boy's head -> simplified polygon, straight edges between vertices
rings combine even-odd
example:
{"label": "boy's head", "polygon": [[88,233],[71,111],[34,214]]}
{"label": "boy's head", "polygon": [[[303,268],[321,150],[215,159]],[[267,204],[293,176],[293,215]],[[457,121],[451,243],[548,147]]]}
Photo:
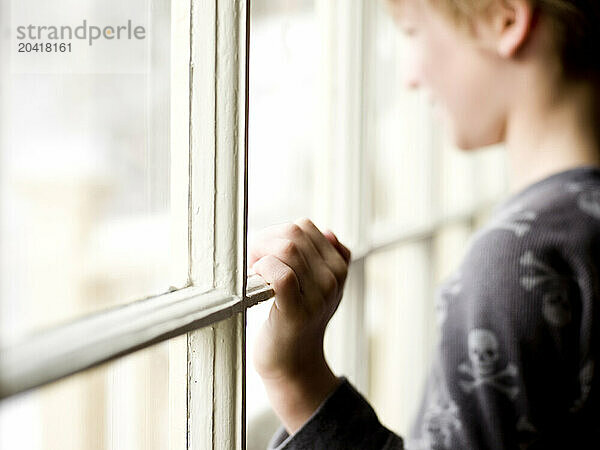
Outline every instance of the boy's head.
{"label": "boy's head", "polygon": [[388,0],[394,16],[410,38],[413,57],[408,65],[408,84],[413,87],[424,87],[448,114],[456,143],[460,148],[469,149],[504,141],[509,112],[518,102],[522,102],[536,90],[540,92],[559,92],[558,86],[596,79],[600,69],[600,52],[595,48],[600,36],[600,3],[596,0]]}

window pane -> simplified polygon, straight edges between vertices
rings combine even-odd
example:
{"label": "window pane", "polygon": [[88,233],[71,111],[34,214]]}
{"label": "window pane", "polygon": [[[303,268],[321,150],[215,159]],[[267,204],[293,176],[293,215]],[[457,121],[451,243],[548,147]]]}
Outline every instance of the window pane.
{"label": "window pane", "polygon": [[430,219],[432,212],[432,190],[433,172],[432,159],[434,155],[436,131],[432,123],[429,105],[422,93],[406,90],[404,80],[406,65],[406,42],[394,23],[384,2],[377,2],[372,8],[374,14],[369,16],[371,33],[366,38],[368,61],[365,68],[367,81],[366,108],[372,113],[367,116],[366,148],[372,157],[371,215],[373,224],[395,226],[401,225],[414,226]]}
{"label": "window pane", "polygon": [[249,164],[249,224],[253,231],[271,224],[295,219],[311,213],[315,182],[313,165],[319,148],[319,122],[316,114],[319,103],[319,67],[317,63],[320,47],[317,18],[313,1],[262,0],[252,2],[250,90],[250,102],[251,118],[249,124],[250,159]]}
{"label": "window pane", "polygon": [[97,450],[112,449],[135,450],[184,450],[186,431],[186,335],[174,339],[28,393],[0,402],[0,448],[7,449],[48,450]]}
{"label": "window pane", "polygon": [[[12,28],[32,23],[49,26],[70,26],[75,30],[83,25],[112,26],[131,24],[145,29],[144,39],[96,40],[91,45],[86,41],[72,40],[72,53],[32,53],[15,57],[0,69],[7,84],[3,91],[3,129],[11,132],[4,136],[2,149],[0,252],[2,263],[0,339],[4,342],[36,329],[53,325],[102,308],[168,291],[170,286],[180,287],[185,283],[187,268],[186,178],[176,178],[181,166],[180,148],[171,148],[171,142],[180,142],[187,153],[186,136],[172,126],[187,102],[179,106],[171,102],[171,95],[180,91],[171,82],[177,70],[187,70],[187,61],[171,50],[172,39],[171,12],[176,0],[137,0],[130,2],[115,0],[68,2],[68,8],[59,1],[28,0],[24,2],[13,2]],[[43,34],[36,38],[11,43],[34,43],[48,37]],[[182,192],[182,199],[171,200],[173,195]]]}
{"label": "window pane", "polygon": [[433,314],[434,309],[430,275],[430,249],[427,243],[421,242],[404,245],[396,249],[377,254],[369,258],[366,265],[367,328],[369,347],[369,387],[367,395],[382,422],[395,431],[406,435],[413,415],[420,399],[422,384],[426,375],[432,348],[435,322]]}
{"label": "window pane", "polygon": [[[319,99],[319,64],[320,39],[315,3],[311,0],[254,0],[252,4],[250,87],[249,172],[249,240],[253,238],[256,231],[273,224],[294,220],[301,216],[313,216],[313,196],[317,194],[314,166],[317,160],[319,141],[318,103]],[[247,319],[247,386],[248,450],[263,450],[279,422],[270,408],[261,380],[252,366],[253,344],[257,331],[267,317],[272,301],[249,309]]]}
{"label": "window pane", "polygon": [[369,384],[368,395],[383,422],[396,431],[406,435],[421,400],[422,390],[427,376],[439,335],[435,313],[437,289],[441,281],[451,276],[458,267],[473,231],[468,223],[459,223],[441,228],[430,240],[402,245],[396,249],[369,256],[366,266],[366,289],[369,353]]}

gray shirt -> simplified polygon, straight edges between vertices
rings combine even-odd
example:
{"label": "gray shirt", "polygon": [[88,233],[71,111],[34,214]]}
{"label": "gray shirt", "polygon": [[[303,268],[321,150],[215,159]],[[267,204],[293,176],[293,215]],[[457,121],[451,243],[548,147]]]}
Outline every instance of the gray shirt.
{"label": "gray shirt", "polygon": [[600,332],[600,280],[598,274],[600,258],[600,168],[583,166],[554,174],[527,187],[507,199],[495,208],[488,223],[471,238],[464,259],[456,271],[439,286],[435,298],[440,337],[419,410],[409,436],[403,439],[382,426],[368,402],[346,379],[324,401],[303,427],[290,437],[281,427],[272,439],[268,449],[545,449],[552,448],[571,449],[600,448],[600,385],[595,364],[598,360]]}

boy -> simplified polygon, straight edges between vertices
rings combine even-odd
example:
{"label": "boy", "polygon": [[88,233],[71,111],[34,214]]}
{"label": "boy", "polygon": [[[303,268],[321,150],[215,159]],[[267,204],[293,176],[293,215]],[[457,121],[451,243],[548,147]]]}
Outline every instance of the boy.
{"label": "boy", "polygon": [[340,301],[351,253],[331,232],[321,233],[308,219],[269,228],[252,245],[248,264],[274,287],[276,300],[257,340],[254,364],[264,383],[273,407],[284,425],[272,440],[271,449],[365,449],[600,448],[600,414],[597,370],[599,330],[600,186],[600,141],[597,130],[600,59],[595,47],[600,27],[600,3],[591,0],[390,0],[392,13],[411,41],[414,56],[409,86],[426,88],[440,105],[458,147],[467,150],[504,141],[507,149],[511,179],[511,196],[495,208],[488,225],[474,235],[459,270],[442,286],[437,303],[441,329],[437,353],[411,436],[401,438],[382,426],[372,408],[344,377],[335,377],[322,354],[325,328]]}

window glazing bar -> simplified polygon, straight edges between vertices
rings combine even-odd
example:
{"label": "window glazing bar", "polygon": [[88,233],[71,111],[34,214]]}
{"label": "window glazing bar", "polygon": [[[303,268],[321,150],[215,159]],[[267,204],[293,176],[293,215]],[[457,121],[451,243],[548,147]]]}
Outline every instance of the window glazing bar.
{"label": "window glazing bar", "polygon": [[391,227],[373,227],[371,234],[371,238],[370,243],[361,248],[354,250],[352,260],[354,261],[363,260],[374,254],[408,243],[421,241],[429,239],[445,227],[462,223],[473,223],[478,214],[494,206],[497,202],[486,202],[468,212],[450,215],[426,224],[402,228],[398,230]]}
{"label": "window glazing bar", "polygon": [[23,341],[0,350],[0,398],[4,398],[48,383],[190,331],[207,326],[232,316],[243,309],[242,299],[217,290],[202,292],[197,288],[190,287],[163,295],[142,300],[83,318],[69,324],[47,330],[28,337]]}
{"label": "window glazing bar", "polygon": [[46,384],[190,331],[209,326],[240,313],[243,309],[274,297],[273,291],[258,274],[248,277],[248,295],[243,303],[239,297],[227,295],[220,291],[201,292],[196,288],[187,288],[157,297],[150,298],[86,317],[70,324],[48,330],[32,336],[25,341],[0,350],[0,398],[5,398]]}

